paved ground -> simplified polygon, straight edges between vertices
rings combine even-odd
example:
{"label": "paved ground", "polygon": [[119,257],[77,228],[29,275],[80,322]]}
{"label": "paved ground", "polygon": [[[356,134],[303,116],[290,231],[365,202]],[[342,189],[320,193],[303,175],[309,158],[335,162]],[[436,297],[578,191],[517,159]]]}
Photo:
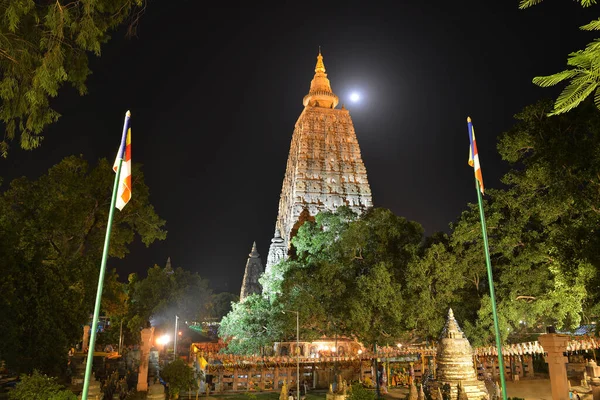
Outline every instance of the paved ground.
{"label": "paved ground", "polygon": [[[527,400],[552,400],[551,388],[549,379],[528,379],[515,382],[510,381],[506,382],[507,392],[507,397],[516,397],[523,398]],[[386,400],[405,399],[408,393],[408,388],[394,388],[389,390],[388,394],[383,396]],[[580,395],[582,400],[591,400],[592,398],[591,393],[586,393],[588,390],[582,387],[574,386],[574,382],[572,382],[572,389],[577,390]]]}

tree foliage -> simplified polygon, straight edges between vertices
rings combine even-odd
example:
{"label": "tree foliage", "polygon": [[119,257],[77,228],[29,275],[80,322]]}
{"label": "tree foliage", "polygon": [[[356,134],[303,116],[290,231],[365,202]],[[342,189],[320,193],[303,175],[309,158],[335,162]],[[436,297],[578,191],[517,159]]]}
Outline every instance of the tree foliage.
{"label": "tree foliage", "polygon": [[[343,206],[335,212],[323,212],[301,226],[292,242],[295,251],[291,257],[275,266],[261,280],[264,292],[247,303],[237,304],[224,321],[226,334],[237,339],[235,346],[258,342],[260,335],[267,342],[295,338],[295,320],[281,315],[281,310],[300,310],[301,337],[308,340],[324,336],[342,335],[356,338],[365,344],[393,342],[397,339],[433,339],[439,335],[450,306],[473,345],[493,344],[495,336],[478,204],[470,204],[452,225],[449,234],[439,233],[423,238],[421,227],[384,209],[371,209],[359,217]],[[565,331],[600,319],[600,156],[600,116],[592,100],[588,99],[569,113],[548,117],[553,102],[545,101],[529,106],[516,116],[516,125],[499,137],[498,152],[510,166],[503,178],[504,189],[488,189],[483,205],[486,218],[490,255],[502,340],[522,342],[549,324]]]}
{"label": "tree foliage", "polygon": [[[0,257],[4,264],[0,272],[0,317],[3,322],[0,326],[0,353],[10,367],[25,372],[31,372],[34,367],[52,374],[62,367],[61,359],[66,364],[67,349],[81,337],[81,326],[87,322],[93,307],[115,172],[106,160],[100,160],[97,166],[90,168],[85,160],[79,157],[67,157],[38,179],[19,178],[12,181],[9,186],[0,196]],[[127,247],[137,233],[146,245],[165,238],[164,220],[160,219],[149,202],[149,191],[139,166],[135,165],[133,173],[133,198],[123,211],[115,213],[108,256],[122,258],[128,253]],[[113,312],[108,301],[106,311]],[[114,276],[109,275],[108,282],[113,282]]]}
{"label": "tree foliage", "polygon": [[[543,102],[527,107],[516,116],[517,122],[513,128],[501,136],[498,146],[499,153],[512,167],[502,180],[508,187],[504,190],[490,190],[485,205],[490,250],[497,300],[499,320],[503,339],[512,338],[519,341],[519,336],[551,324],[563,329],[576,328],[587,314],[587,320],[598,317],[598,268],[600,261],[597,255],[600,243],[597,233],[600,165],[597,155],[600,149],[600,117],[591,101],[586,101],[583,105],[570,113],[548,118],[547,114],[552,107],[551,102]],[[477,209],[473,204],[453,226],[451,241],[457,260],[467,261],[481,275],[480,289],[471,296],[475,303],[466,317],[465,331],[477,344],[494,342],[491,303],[488,294],[488,280],[483,268],[485,264]]]}
{"label": "tree foliage", "polygon": [[183,321],[201,321],[210,316],[212,304],[212,291],[207,280],[202,278],[198,274],[178,268],[172,269],[168,266],[164,268],[156,265],[148,270],[146,278],[141,279],[135,274],[130,275],[128,284],[129,296],[127,326],[133,332],[137,332],[146,326],[148,322],[159,329],[173,324],[176,314]]}
{"label": "tree foliage", "polygon": [[76,395],[59,384],[56,379],[42,374],[41,374],[36,370],[30,375],[22,375],[21,380],[16,386],[14,390],[9,393],[8,398],[11,400],[28,400],[32,399],[41,400],[75,400],[77,399]]}
{"label": "tree foliage", "polygon": [[50,99],[57,96],[60,88],[68,82],[82,95],[86,93],[86,79],[91,72],[88,67],[88,53],[93,52],[96,56],[100,55],[101,45],[110,39],[109,33],[125,22],[129,22],[129,32],[133,33],[136,23],[144,8],[144,0],[92,0],[43,2],[31,0],[5,0],[0,3],[0,95],[2,102],[0,109],[0,119],[5,125],[5,137],[0,143],[0,154],[6,157],[10,141],[19,135],[21,148],[30,149],[38,147],[43,139],[42,132],[47,125],[57,120],[60,115],[50,106]]}
{"label": "tree foliage", "polygon": [[169,394],[171,398],[177,398],[181,391],[187,390],[191,391],[197,389],[197,382],[195,378],[193,369],[187,365],[183,360],[178,359],[165,365],[160,372],[161,376],[167,384]]}
{"label": "tree foliage", "polygon": [[227,351],[234,354],[263,354],[266,347],[271,346],[273,342],[281,339],[281,332],[283,331],[282,304],[275,302],[271,303],[268,297],[255,294],[252,294],[244,299],[242,302],[234,303],[232,309],[221,321],[219,329],[219,336],[223,338],[228,344]]}
{"label": "tree foliage", "polygon": [[[568,81],[567,85],[556,100],[553,109],[549,111],[549,115],[556,115],[565,113],[580,105],[587,98],[593,94],[596,106],[600,109],[600,71],[598,66],[600,63],[600,39],[597,39],[587,45],[585,49],[570,53],[567,62],[569,69],[547,76],[538,76],[533,79],[533,83],[542,87],[547,87],[556,85],[562,82]],[[579,28],[582,30],[590,31],[595,30],[600,30],[600,19],[597,19]],[[521,0],[519,6],[522,10],[542,2],[542,0]],[[589,7],[596,4],[596,0],[579,0],[582,7]]]}

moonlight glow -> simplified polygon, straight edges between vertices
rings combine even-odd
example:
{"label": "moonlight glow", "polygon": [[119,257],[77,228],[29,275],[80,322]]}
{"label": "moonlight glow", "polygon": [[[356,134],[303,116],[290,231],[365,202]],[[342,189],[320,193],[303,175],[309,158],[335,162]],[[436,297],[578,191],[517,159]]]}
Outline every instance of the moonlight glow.
{"label": "moonlight glow", "polygon": [[350,100],[355,103],[359,101],[360,99],[360,94],[356,92],[354,92],[350,94]]}

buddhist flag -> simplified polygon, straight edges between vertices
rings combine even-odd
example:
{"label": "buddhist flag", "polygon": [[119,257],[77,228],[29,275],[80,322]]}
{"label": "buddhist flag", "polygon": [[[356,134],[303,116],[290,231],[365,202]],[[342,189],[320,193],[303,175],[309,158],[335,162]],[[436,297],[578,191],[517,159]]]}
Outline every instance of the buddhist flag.
{"label": "buddhist flag", "polygon": [[198,358],[198,362],[201,370],[204,370],[206,366],[208,363],[206,359],[203,356],[199,356]]}
{"label": "buddhist flag", "polygon": [[469,158],[468,164],[474,168],[474,173],[479,185],[480,190],[482,195],[484,194],[484,186],[483,182],[482,173],[479,160],[477,147],[475,138],[474,129],[470,117],[467,118],[470,143]]}
{"label": "buddhist flag", "polygon": [[131,198],[132,193],[131,188],[131,128],[129,127],[129,123],[131,114],[127,110],[121,145],[113,166],[115,173],[118,171],[119,162],[123,159],[121,166],[116,203],[116,207],[121,211]]}

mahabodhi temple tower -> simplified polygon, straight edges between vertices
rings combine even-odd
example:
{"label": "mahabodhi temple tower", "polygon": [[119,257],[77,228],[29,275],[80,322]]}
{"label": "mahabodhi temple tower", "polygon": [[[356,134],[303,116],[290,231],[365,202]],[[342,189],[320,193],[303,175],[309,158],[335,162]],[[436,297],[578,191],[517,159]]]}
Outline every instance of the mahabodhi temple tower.
{"label": "mahabodhi temple tower", "polygon": [[313,217],[319,212],[325,210],[333,211],[339,206],[346,205],[359,214],[372,206],[372,197],[353,124],[348,110],[343,107],[336,109],[340,99],[333,92],[328,78],[321,53],[319,52],[315,69],[309,92],[303,99],[304,109],[297,120],[293,134],[281,193],[275,231],[267,258],[266,271],[287,256],[291,239],[305,220]]}

